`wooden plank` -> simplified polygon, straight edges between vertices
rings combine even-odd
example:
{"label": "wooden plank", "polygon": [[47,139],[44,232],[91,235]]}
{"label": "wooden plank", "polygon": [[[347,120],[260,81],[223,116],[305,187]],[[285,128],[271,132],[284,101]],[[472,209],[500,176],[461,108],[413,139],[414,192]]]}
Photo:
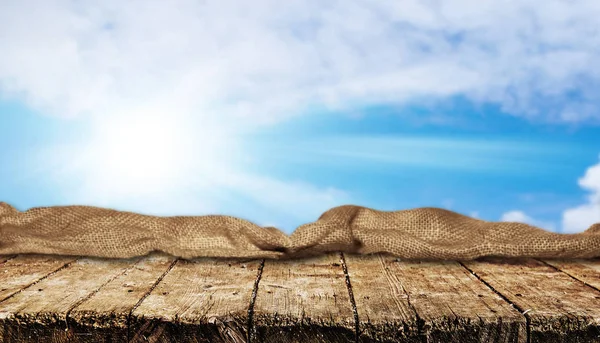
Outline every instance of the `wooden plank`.
{"label": "wooden plank", "polygon": [[77,259],[73,257],[69,257],[48,255],[39,255],[27,254],[25,255],[19,255],[14,258],[7,260],[0,264],[0,301],[12,296],[26,287],[36,282],[72,262]]}
{"label": "wooden plank", "polygon": [[154,253],[145,257],[131,268],[105,284],[99,291],[71,310],[68,320],[70,330],[74,331],[75,335],[90,342],[129,342],[129,317],[131,312],[168,272],[176,260],[172,255]]}
{"label": "wooden plank", "polygon": [[[3,255],[0,259],[0,302],[16,294],[25,288],[37,282],[46,277],[50,274],[64,267],[76,259],[72,257],[62,257],[49,255],[27,254],[22,255],[13,255],[9,256]],[[0,342],[4,342],[8,341],[8,337],[5,326],[0,321]]]}
{"label": "wooden plank", "polygon": [[[600,259],[571,259],[567,260],[563,259],[542,259],[540,260],[556,268],[581,281],[596,289],[600,289]],[[600,299],[600,293],[597,298]]]}
{"label": "wooden plank", "polygon": [[361,334],[361,341],[394,342],[400,341],[421,342],[423,338],[418,335],[427,336],[427,342],[526,342],[526,319],[507,302],[491,290],[457,262],[451,261],[402,261],[390,255],[380,254],[370,255],[356,255],[344,254],[358,311]]}
{"label": "wooden plank", "polygon": [[360,341],[365,342],[375,341],[380,342],[393,342],[397,341],[414,342],[422,342],[419,332],[418,319],[414,310],[410,305],[408,298],[395,274],[390,272],[389,267],[383,266],[378,255],[363,255],[343,254],[346,264],[357,309],[359,321]]}
{"label": "wooden plank", "polygon": [[464,265],[475,273],[479,278],[512,303],[520,311],[528,318],[530,342],[591,342],[600,340],[600,332],[598,324],[600,320],[600,305],[599,292],[564,273],[538,260],[526,258],[516,258],[506,259],[494,257],[489,257],[474,261],[464,261]]}
{"label": "wooden plank", "polygon": [[[0,342],[123,342],[127,341],[128,315],[131,342],[245,342],[249,326],[248,307],[253,303],[252,321],[257,333],[255,341],[277,342],[354,341],[354,319],[339,253],[312,258],[275,261],[266,260],[261,274],[260,260],[216,259],[176,260],[168,255],[123,260],[89,258],[77,260],[73,257],[44,255],[20,255],[14,258],[0,257]],[[577,342],[600,341],[600,264],[600,260],[551,260],[487,258],[476,261],[397,261],[394,256],[378,255],[359,256],[346,254],[345,258],[357,310],[361,342],[391,342],[417,340],[431,342],[510,342],[525,341],[523,317],[529,321],[530,342]],[[253,289],[257,281],[256,298],[252,303]]]}
{"label": "wooden plank", "polygon": [[257,295],[254,306],[253,322],[256,329],[256,340],[263,342],[354,342],[355,338],[353,313],[339,254],[335,253],[316,257],[290,260],[266,261],[258,287]]}
{"label": "wooden plank", "polygon": [[[86,337],[77,335],[74,331],[69,329],[67,321],[70,310],[86,299],[108,282],[131,267],[139,259],[113,260],[108,264],[106,259],[92,258],[81,258],[43,279],[23,289],[0,303],[0,325],[4,326],[4,342],[71,342],[86,341]],[[28,273],[25,268],[22,273]]]}
{"label": "wooden plank", "polygon": [[132,313],[130,322],[131,338],[134,342],[246,342],[248,309],[261,261],[257,260],[200,258],[191,260],[178,260],[171,270]]}

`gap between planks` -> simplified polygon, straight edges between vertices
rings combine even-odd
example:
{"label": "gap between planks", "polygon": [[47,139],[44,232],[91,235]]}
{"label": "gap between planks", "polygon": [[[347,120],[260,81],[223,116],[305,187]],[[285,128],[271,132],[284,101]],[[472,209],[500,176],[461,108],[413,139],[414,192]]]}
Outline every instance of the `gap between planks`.
{"label": "gap between planks", "polygon": [[525,317],[526,323],[526,343],[531,343],[531,331],[530,318],[527,314],[527,310],[524,310],[516,304],[511,301],[504,295],[493,287],[490,283],[486,281],[482,278],[474,271],[468,267],[461,261],[457,261],[459,264],[474,276],[482,283],[492,291],[499,296],[506,302],[516,309]]}
{"label": "gap between planks", "polygon": [[[260,284],[265,263],[263,258],[257,271],[257,275],[252,292],[252,295],[248,309],[247,343],[253,343],[256,336],[256,327],[254,324],[254,307]],[[356,343],[359,343],[359,321],[358,312],[351,284],[351,281],[346,262],[343,252],[339,252],[340,263],[344,274],[345,284],[347,289],[355,323],[354,324],[354,328],[355,332],[354,337]]]}
{"label": "gap between planks", "polygon": [[251,343],[256,334],[255,327],[253,321],[254,311],[254,307],[256,299],[258,292],[259,285],[264,267],[265,263],[265,259],[262,259],[258,268],[256,280],[255,280],[250,301],[248,309],[247,328],[247,343]]}
{"label": "gap between planks", "polygon": [[360,324],[356,302],[354,297],[354,293],[352,289],[351,281],[346,262],[344,255],[341,251],[340,253],[340,259],[345,277],[345,282],[348,290],[350,302],[351,304],[355,322],[355,342],[358,343],[360,334]]}
{"label": "gap between planks", "polygon": [[[18,290],[4,298],[0,298],[0,303],[7,300],[17,295],[26,289],[33,286],[64,269],[75,263],[82,258],[80,255],[79,257],[75,257],[58,268],[44,275],[38,279],[26,285],[19,288]],[[20,255],[13,255],[6,258],[2,259],[2,264],[14,259]]]}
{"label": "gap between planks", "polygon": [[127,322],[127,341],[130,342],[132,338],[131,327],[130,322],[131,324],[131,318],[133,313],[140,305],[151,293],[180,260],[180,258],[175,258],[173,261],[163,273],[151,287],[148,291],[144,293],[144,294],[132,308],[128,313]]}

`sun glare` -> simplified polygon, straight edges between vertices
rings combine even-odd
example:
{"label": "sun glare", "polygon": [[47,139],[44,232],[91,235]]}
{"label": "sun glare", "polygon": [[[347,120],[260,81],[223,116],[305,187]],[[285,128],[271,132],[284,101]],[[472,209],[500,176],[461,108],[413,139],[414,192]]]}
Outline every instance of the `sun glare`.
{"label": "sun glare", "polygon": [[[114,117],[98,121],[95,125],[94,132],[88,151],[88,166],[94,166],[95,170],[87,171],[93,173],[94,180],[99,186],[111,188],[112,193],[119,191],[140,194],[159,191],[173,186],[182,176],[182,172],[189,171],[191,166],[189,152],[199,145],[187,124],[182,120],[172,116],[150,113],[141,113],[132,115]],[[200,153],[196,148],[195,153]]]}
{"label": "sun glare", "polygon": [[111,131],[107,137],[105,149],[105,166],[114,171],[130,183],[137,183],[147,185],[157,182],[161,183],[173,175],[172,170],[178,163],[178,154],[184,147],[181,143],[183,132],[171,122],[158,118],[145,118],[141,119],[133,117],[111,124]]}

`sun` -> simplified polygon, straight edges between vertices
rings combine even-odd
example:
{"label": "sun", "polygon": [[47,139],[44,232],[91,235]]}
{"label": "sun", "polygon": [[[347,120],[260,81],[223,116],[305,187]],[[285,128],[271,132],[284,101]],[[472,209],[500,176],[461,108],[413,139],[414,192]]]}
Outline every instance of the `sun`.
{"label": "sun", "polygon": [[51,146],[41,150],[40,165],[51,166],[47,173],[63,186],[63,196],[78,202],[100,206],[112,206],[116,204],[153,204],[153,209],[170,203],[210,196],[214,198],[225,197],[228,189],[238,182],[240,170],[246,170],[248,150],[243,132],[230,119],[218,116],[214,112],[155,105],[129,107],[101,114],[95,114],[85,119],[80,127],[64,138],[64,143]]}
{"label": "sun", "polygon": [[103,193],[137,195],[160,192],[175,188],[198,167],[197,159],[209,160],[216,155],[211,149],[211,145],[202,142],[218,140],[214,133],[207,132],[183,117],[167,113],[148,110],[100,118],[94,121],[92,132],[87,145],[83,152],[88,184],[93,184],[96,191]]}
{"label": "sun", "polygon": [[186,128],[179,122],[168,116],[155,113],[138,113],[125,116],[115,117],[99,122],[95,129],[90,151],[96,161],[99,168],[99,179],[104,179],[106,183],[115,182],[124,190],[136,192],[157,190],[174,182],[179,170],[186,168],[185,152],[189,147],[190,134]]}

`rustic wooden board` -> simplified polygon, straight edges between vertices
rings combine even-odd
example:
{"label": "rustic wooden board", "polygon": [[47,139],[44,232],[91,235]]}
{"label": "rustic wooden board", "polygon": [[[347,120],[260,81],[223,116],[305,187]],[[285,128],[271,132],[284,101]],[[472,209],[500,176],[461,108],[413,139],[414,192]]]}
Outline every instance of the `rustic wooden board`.
{"label": "rustic wooden board", "polygon": [[339,254],[334,253],[317,257],[278,261],[266,260],[258,288],[253,310],[253,320],[256,331],[256,340],[262,342],[355,342],[355,337],[353,312]]}
{"label": "rustic wooden board", "polygon": [[[596,289],[600,289],[600,259],[573,259],[569,260],[561,259],[543,259],[542,261],[564,272]],[[600,300],[600,293],[598,296]]]}
{"label": "rustic wooden board", "polygon": [[124,260],[42,255],[0,256],[0,342],[246,342],[248,332],[255,332],[252,342],[354,342],[357,338],[364,342],[527,342],[527,333],[531,342],[600,342],[600,259],[573,260],[484,258],[476,261],[404,261],[388,255],[354,255],[333,253],[325,256],[278,261],[274,260],[201,258],[193,260],[180,260],[164,253]]}
{"label": "rustic wooden board", "polygon": [[[3,342],[77,342],[80,338],[85,340],[84,336],[77,335],[74,331],[69,329],[67,320],[70,311],[97,291],[105,284],[127,270],[139,259],[117,260],[107,263],[105,259],[91,258],[83,258],[75,261],[35,283],[24,288],[19,292],[0,302],[0,323],[4,328]],[[22,273],[28,273],[24,269]]]}
{"label": "rustic wooden board", "polygon": [[199,258],[191,260],[179,260],[150,293],[132,312],[130,323],[130,339],[134,342],[246,342],[248,323],[248,311],[255,282],[261,265],[260,260]]}
{"label": "rustic wooden board", "polygon": [[367,342],[375,341],[386,342],[394,342],[398,341],[409,342],[421,342],[423,338],[419,334],[418,319],[414,310],[409,303],[408,298],[398,277],[395,273],[391,272],[389,267],[385,265],[378,255],[365,256],[361,255],[343,254],[344,257],[357,310],[359,323],[360,341]]}
{"label": "rustic wooden board", "polygon": [[[0,302],[14,295],[23,289],[35,283],[44,278],[75,260],[74,258],[66,257],[62,257],[56,258],[43,255],[36,255],[30,254],[28,255],[14,255],[8,256],[6,255],[0,256]],[[8,338],[5,327],[0,318],[0,342],[6,342]]]}
{"label": "rustic wooden board", "polygon": [[175,257],[165,254],[152,254],[145,257],[129,269],[107,283],[94,294],[76,307],[71,310],[69,317],[69,326],[79,338],[80,342],[129,342],[129,317],[132,310],[140,303],[168,272],[176,261]]}
{"label": "rustic wooden board", "polygon": [[525,258],[512,259],[492,258],[485,258],[478,261],[466,261],[462,263],[486,283],[510,302],[527,317],[529,327],[530,343],[575,342],[595,342],[600,341],[600,330],[598,326],[600,319],[600,292],[592,288],[549,265],[541,261]]}
{"label": "rustic wooden board", "polygon": [[401,261],[393,256],[378,254],[370,256],[345,254],[345,258],[357,307],[361,331],[361,340],[393,342],[400,340],[418,342],[423,338],[417,336],[417,315],[421,333],[427,336],[429,342],[526,342],[526,318],[491,290],[457,262],[451,261],[428,262],[424,261]]}
{"label": "rustic wooden board", "polygon": [[76,258],[71,257],[40,255],[20,255],[13,258],[0,258],[0,286],[0,301],[4,300],[32,284],[76,260]]}

